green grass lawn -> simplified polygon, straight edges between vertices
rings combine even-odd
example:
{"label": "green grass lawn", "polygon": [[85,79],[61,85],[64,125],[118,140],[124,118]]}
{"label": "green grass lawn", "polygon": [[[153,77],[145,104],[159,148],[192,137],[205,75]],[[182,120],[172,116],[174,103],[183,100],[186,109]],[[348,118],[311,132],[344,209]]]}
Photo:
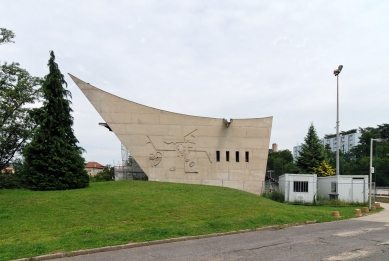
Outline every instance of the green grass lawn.
{"label": "green grass lawn", "polygon": [[177,237],[189,235],[196,235],[213,233],[314,220],[321,222],[336,220],[331,214],[333,210],[339,210],[342,218],[349,218],[354,216],[353,212],[356,207],[345,207],[299,206],[278,203],[256,195],[228,188],[196,185],[138,181],[119,181],[111,182],[91,183],[89,188],[76,190],[56,191],[0,190],[0,261],[52,253],[129,243]]}

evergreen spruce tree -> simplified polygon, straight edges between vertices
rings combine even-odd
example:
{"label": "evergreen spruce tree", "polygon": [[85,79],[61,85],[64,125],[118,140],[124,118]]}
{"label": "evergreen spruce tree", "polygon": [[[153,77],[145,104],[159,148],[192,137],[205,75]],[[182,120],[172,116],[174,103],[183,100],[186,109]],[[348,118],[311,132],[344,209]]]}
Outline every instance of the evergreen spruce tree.
{"label": "evergreen spruce tree", "polygon": [[318,168],[322,163],[325,159],[324,149],[322,144],[320,140],[317,135],[316,131],[312,123],[309,127],[307,135],[304,140],[305,140],[305,144],[302,144],[302,149],[301,147],[300,155],[297,159],[296,165],[299,167],[301,173],[309,174],[314,173],[314,168]]}
{"label": "evergreen spruce tree", "polygon": [[42,84],[43,107],[35,111],[34,118],[37,122],[39,126],[34,134],[32,141],[26,147],[23,152],[25,159],[25,174],[27,179],[28,187],[34,190],[59,190],[81,188],[89,186],[89,177],[85,169],[84,160],[81,154],[83,149],[77,145],[78,141],[74,134],[72,129],[73,121],[71,114],[72,110],[70,107],[71,102],[67,97],[71,98],[71,93],[63,85],[67,86],[64,77],[61,73],[55,60],[54,52],[51,50],[48,64],[49,70],[49,74],[45,76],[43,86]]}

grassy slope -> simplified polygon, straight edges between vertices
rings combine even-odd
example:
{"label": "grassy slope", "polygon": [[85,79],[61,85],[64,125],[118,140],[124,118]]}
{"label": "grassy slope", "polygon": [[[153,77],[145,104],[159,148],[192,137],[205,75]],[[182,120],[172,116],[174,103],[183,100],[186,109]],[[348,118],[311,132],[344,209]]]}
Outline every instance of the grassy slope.
{"label": "grassy slope", "polygon": [[378,202],[389,203],[389,198],[387,197],[376,197],[376,201]]}
{"label": "grassy slope", "polygon": [[[301,222],[312,220],[320,222],[335,220],[330,214],[336,208],[330,207],[296,206],[277,203],[252,194],[227,188],[207,186],[167,183],[134,181],[123,181],[119,182],[110,182],[94,183],[87,189],[45,192],[21,190],[0,190],[0,260],[6,260],[37,255],[111,245],[176,237],[261,227],[270,225]],[[355,207],[343,207],[338,209],[344,218],[352,217]]]}

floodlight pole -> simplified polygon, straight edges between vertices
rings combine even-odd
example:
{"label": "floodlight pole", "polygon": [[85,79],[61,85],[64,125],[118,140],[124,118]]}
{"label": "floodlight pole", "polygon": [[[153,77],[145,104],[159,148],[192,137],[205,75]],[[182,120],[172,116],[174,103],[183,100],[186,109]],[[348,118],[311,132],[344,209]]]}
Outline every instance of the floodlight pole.
{"label": "floodlight pole", "polygon": [[383,140],[379,138],[375,139],[371,138],[370,151],[370,160],[369,177],[369,210],[371,210],[372,204],[371,200],[372,194],[372,175],[373,169],[372,165],[373,149],[373,141],[375,141],[379,142],[383,141]]}
{"label": "floodlight pole", "polygon": [[343,65],[339,65],[338,69],[336,69],[334,70],[334,74],[337,78],[337,109],[336,128],[336,175],[338,179],[339,177],[339,141],[340,143],[339,136],[339,75],[343,67]]}

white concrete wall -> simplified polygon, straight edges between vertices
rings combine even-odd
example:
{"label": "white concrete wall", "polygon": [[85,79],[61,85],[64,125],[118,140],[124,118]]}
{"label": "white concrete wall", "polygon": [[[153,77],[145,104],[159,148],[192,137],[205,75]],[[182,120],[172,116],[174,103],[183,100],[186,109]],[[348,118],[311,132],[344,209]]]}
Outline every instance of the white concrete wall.
{"label": "white concrete wall", "polygon": [[[272,117],[249,119],[234,119],[228,128],[222,119],[200,117],[180,114],[156,109],[135,103],[110,94],[82,81],[74,76],[70,75],[75,82],[122,143],[132,155],[151,181],[162,181],[182,183],[203,184],[228,187],[246,191],[256,194],[260,194],[265,175],[272,123]],[[220,151],[220,162],[216,161],[216,151]],[[249,152],[249,162],[245,162],[245,152]],[[230,151],[230,160],[226,161],[226,151]],[[239,162],[236,162],[235,152],[239,151]]]}
{"label": "white concrete wall", "polygon": [[326,177],[318,177],[318,193],[323,197],[328,198],[331,191],[331,182],[337,182],[337,189],[338,199],[347,202],[366,202],[368,199],[368,175],[339,175],[339,177],[334,176]]}
{"label": "white concrete wall", "polygon": [[331,189],[331,182],[336,182],[337,184],[337,180],[336,176],[330,176],[328,177],[319,177],[317,178],[318,182],[318,189],[317,193],[323,197],[324,198],[329,198],[329,194],[333,193],[336,194],[338,193],[338,185],[336,185],[336,192],[332,192]]}

